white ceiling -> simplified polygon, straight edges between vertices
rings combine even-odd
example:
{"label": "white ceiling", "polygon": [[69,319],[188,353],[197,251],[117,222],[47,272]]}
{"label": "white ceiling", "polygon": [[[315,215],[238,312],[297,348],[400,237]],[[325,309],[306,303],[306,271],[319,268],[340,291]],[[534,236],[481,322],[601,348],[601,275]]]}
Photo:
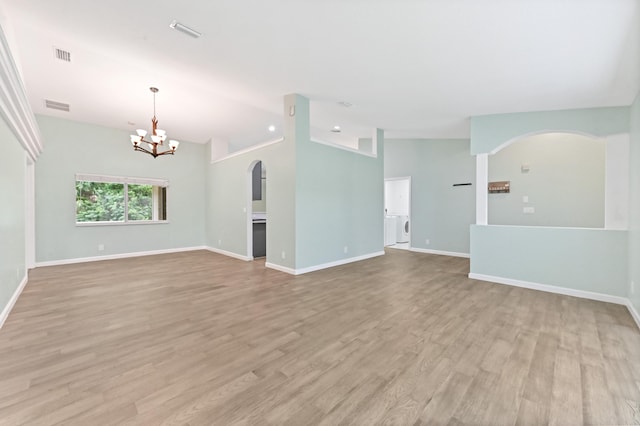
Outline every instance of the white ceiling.
{"label": "white ceiling", "polygon": [[[283,94],[299,93],[312,99],[312,125],[320,131],[339,123],[345,137],[370,136],[372,127],[385,128],[387,137],[468,138],[470,116],[495,113],[625,105],[630,104],[639,88],[640,63],[639,0],[135,0],[0,0],[2,23],[21,67],[33,112],[124,129],[149,128],[152,111],[151,85],[161,88],[157,100],[158,119],[171,138],[192,142],[225,141],[236,149],[277,137],[281,126]],[[201,38],[193,39],[168,27],[174,19],[203,33]],[[70,113],[44,109],[44,98],[71,104]],[[54,59],[53,46],[72,52],[71,64]],[[270,123],[279,127],[273,135],[266,130]],[[348,109],[338,104],[341,100],[354,104]]]}

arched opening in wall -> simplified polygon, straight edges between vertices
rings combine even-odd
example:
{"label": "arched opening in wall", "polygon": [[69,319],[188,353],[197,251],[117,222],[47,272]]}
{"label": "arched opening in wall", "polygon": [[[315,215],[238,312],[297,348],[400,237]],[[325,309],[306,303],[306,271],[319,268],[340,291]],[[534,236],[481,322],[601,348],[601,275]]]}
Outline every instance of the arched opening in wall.
{"label": "arched opening in wall", "polygon": [[[550,132],[524,136],[504,145],[489,157],[488,177],[489,181],[488,208],[488,224],[496,225],[602,228],[608,227],[605,212],[609,204],[616,201],[614,183],[611,176],[616,167],[623,167],[627,157],[611,140],[581,134],[562,132]],[[625,180],[621,177],[613,180],[619,183]]]}
{"label": "arched opening in wall", "polygon": [[255,160],[250,165],[248,172],[248,188],[247,192],[248,196],[247,229],[247,256],[254,258],[262,258],[266,256],[266,233],[267,211],[267,201],[266,168],[264,162],[260,160]]}

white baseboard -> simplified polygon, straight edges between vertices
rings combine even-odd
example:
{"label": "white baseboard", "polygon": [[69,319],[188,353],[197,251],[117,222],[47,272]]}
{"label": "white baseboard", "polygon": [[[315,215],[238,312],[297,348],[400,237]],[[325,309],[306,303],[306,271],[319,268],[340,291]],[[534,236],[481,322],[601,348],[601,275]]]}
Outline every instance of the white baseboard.
{"label": "white baseboard", "polygon": [[26,285],[28,281],[28,273],[26,273],[23,279],[14,292],[14,293],[0,314],[0,329],[1,329],[18,299]]}
{"label": "white baseboard", "polygon": [[276,270],[292,275],[296,275],[296,271],[294,269],[276,264],[268,262],[266,262],[265,265],[268,268]]}
{"label": "white baseboard", "polygon": [[640,329],[640,315],[633,304],[632,304],[630,300],[627,300],[627,307],[631,315],[635,321],[639,329]]}
{"label": "white baseboard", "polygon": [[470,254],[468,253],[464,253],[444,251],[428,249],[410,247],[408,251],[423,253],[431,254],[448,256],[466,258],[470,258]]}
{"label": "white baseboard", "polygon": [[468,277],[472,279],[491,282],[536,290],[565,295],[588,299],[628,306],[629,301],[626,297],[615,296],[599,293],[556,286],[524,281],[501,277],[485,275],[481,274],[469,273]]}
{"label": "white baseboard", "polygon": [[219,254],[234,258],[245,261],[249,261],[253,260],[253,257],[242,255],[232,252],[216,248],[210,247],[205,247],[206,250]]}
{"label": "white baseboard", "polygon": [[342,265],[355,262],[364,260],[384,255],[385,253],[384,251],[376,252],[358,256],[339,260],[322,264],[312,266],[304,268],[296,269],[294,274],[298,275],[320,270]]}
{"label": "white baseboard", "polygon": [[383,255],[385,254],[384,251],[381,251],[372,253],[354,257],[348,258],[326,263],[303,268],[298,269],[294,269],[271,263],[267,262],[265,266],[273,269],[293,275],[299,275],[320,270],[342,265],[359,261],[364,260]]}
{"label": "white baseboard", "polygon": [[65,259],[53,261],[36,262],[35,267],[55,266],[71,264],[97,261],[121,259],[133,257],[156,255],[199,250],[205,250],[209,248],[205,246],[197,246],[195,247],[191,247],[167,249],[148,251],[124,253],[120,254],[89,257],[81,258]]}

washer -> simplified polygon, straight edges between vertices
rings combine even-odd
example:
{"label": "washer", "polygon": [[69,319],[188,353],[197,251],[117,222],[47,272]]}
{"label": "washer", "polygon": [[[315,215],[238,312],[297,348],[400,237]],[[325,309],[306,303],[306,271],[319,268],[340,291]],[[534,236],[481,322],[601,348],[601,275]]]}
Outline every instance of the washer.
{"label": "washer", "polygon": [[397,217],[397,226],[396,243],[404,243],[409,242],[409,217],[405,215],[401,215]]}

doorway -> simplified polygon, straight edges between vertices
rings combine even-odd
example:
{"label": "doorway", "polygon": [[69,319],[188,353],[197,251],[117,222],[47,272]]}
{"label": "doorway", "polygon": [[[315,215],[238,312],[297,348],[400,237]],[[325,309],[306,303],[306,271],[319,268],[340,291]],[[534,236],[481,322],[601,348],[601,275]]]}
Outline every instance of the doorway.
{"label": "doorway", "polygon": [[411,221],[410,217],[411,207],[411,177],[385,178],[384,189],[384,206],[385,210],[384,231],[384,243],[385,247],[410,250],[411,244]]}
{"label": "doorway", "polygon": [[266,238],[267,216],[267,199],[266,168],[263,161],[259,160],[254,160],[249,167],[248,180],[248,191],[247,236],[247,256],[253,259],[266,257]]}

